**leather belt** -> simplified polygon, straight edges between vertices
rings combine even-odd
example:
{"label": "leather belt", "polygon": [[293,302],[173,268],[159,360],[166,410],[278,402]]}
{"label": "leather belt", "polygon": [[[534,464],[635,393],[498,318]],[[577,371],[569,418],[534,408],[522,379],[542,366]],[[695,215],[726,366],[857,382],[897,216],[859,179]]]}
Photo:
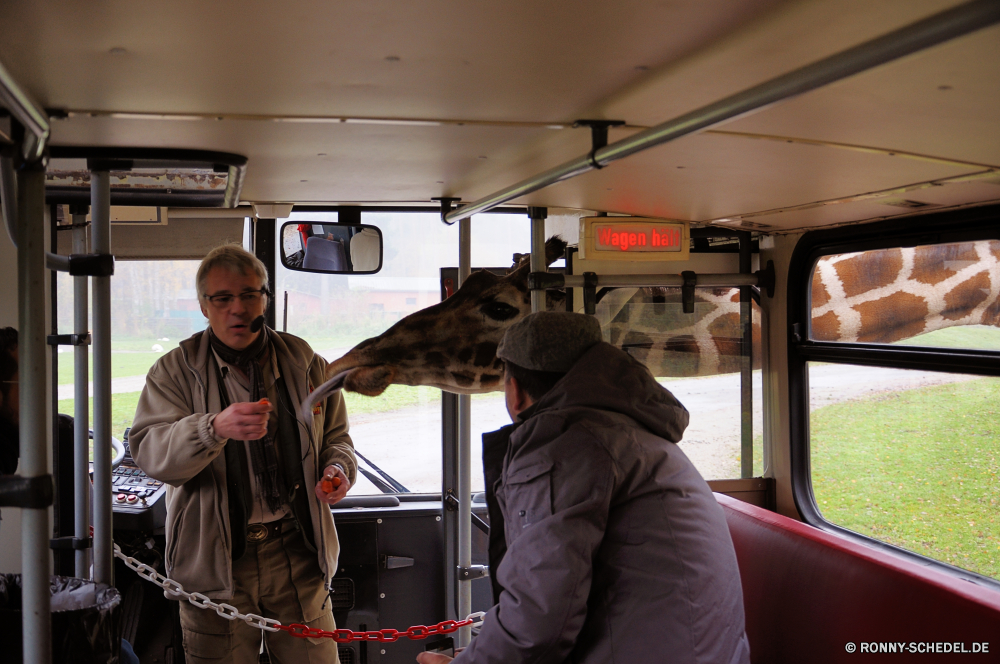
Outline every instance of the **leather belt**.
{"label": "leather belt", "polygon": [[280,537],[282,530],[282,525],[283,521],[280,520],[264,524],[260,523],[248,524],[247,529],[247,541],[251,543],[259,543]]}

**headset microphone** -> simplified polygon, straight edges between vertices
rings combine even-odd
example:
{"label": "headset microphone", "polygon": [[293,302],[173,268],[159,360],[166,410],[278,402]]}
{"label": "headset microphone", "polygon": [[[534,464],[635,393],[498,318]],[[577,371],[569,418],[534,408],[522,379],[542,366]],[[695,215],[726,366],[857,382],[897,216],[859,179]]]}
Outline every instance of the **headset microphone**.
{"label": "headset microphone", "polygon": [[250,328],[251,332],[256,333],[260,331],[263,327],[265,323],[265,315],[260,315],[251,322]]}

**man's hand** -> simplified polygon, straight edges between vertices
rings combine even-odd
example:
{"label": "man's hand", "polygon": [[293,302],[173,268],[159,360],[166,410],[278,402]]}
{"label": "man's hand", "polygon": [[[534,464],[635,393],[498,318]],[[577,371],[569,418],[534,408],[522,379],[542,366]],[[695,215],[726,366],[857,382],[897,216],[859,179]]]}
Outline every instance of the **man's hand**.
{"label": "man's hand", "polygon": [[272,409],[271,405],[267,399],[252,403],[244,402],[232,404],[216,416],[211,424],[216,437],[244,441],[251,441],[261,439],[266,435],[268,418]]}
{"label": "man's hand", "polygon": [[442,654],[429,652],[422,652],[417,655],[416,660],[418,664],[446,664],[454,660],[452,658]]}
{"label": "man's hand", "polygon": [[323,477],[315,486],[315,492],[320,501],[329,505],[334,505],[346,496],[351,484],[344,472],[338,466],[330,465],[324,471]]}

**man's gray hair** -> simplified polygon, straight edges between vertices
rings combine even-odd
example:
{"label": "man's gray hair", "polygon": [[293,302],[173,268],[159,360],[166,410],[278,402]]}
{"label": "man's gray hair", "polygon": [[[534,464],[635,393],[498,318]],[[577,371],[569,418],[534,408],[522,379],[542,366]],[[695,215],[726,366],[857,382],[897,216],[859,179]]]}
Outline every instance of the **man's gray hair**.
{"label": "man's gray hair", "polygon": [[226,244],[213,249],[203,260],[197,272],[196,283],[197,293],[200,300],[205,297],[205,284],[208,274],[213,268],[221,267],[235,274],[243,274],[250,271],[261,280],[262,288],[268,289],[268,275],[265,265],[255,256],[237,244]]}

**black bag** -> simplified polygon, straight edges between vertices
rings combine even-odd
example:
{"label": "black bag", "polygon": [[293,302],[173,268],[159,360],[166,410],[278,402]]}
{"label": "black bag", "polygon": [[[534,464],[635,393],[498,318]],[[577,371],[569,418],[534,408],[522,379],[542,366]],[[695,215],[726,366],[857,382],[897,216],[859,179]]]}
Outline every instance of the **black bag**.
{"label": "black bag", "polygon": [[[51,624],[52,648],[52,661],[63,663],[83,663],[118,664],[121,642],[120,608],[121,596],[115,588],[74,577],[52,576],[50,582],[52,602]],[[0,574],[0,644],[5,662],[19,663],[23,661],[22,626],[22,590],[20,574]]]}

